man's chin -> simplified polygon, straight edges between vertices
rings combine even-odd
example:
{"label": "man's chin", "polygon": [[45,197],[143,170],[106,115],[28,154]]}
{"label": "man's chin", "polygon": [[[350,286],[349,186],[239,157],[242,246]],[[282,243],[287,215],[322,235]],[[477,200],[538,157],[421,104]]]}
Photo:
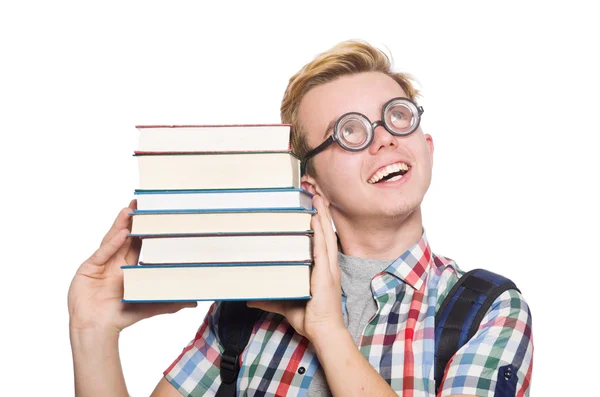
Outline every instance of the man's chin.
{"label": "man's chin", "polygon": [[415,215],[418,215],[420,218],[420,200],[418,203],[400,202],[396,202],[391,205],[386,205],[379,213],[381,218],[393,220],[401,223]]}

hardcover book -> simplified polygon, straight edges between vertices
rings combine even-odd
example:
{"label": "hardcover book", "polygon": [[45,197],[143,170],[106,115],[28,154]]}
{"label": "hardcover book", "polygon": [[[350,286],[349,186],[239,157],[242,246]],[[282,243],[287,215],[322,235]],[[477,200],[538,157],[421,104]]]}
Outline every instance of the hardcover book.
{"label": "hardcover book", "polygon": [[297,210],[304,209],[309,210],[313,209],[312,202],[312,194],[302,189],[290,188],[281,189],[219,190],[137,190],[133,193],[137,200],[137,211],[141,213],[145,211],[181,211],[201,209],[209,210],[254,208],[255,209],[280,209]]}
{"label": "hardcover book", "polygon": [[143,212],[133,211],[131,235],[137,236],[156,235],[217,234],[229,234],[268,233],[273,234],[296,233],[308,234],[311,229],[310,225],[312,216],[315,212],[307,210],[247,209],[243,210],[202,210],[178,212]]}
{"label": "hardcover book", "polygon": [[273,151],[288,151],[290,147],[291,124],[246,124],[244,125],[174,125],[170,126],[162,125],[135,126],[139,131],[138,153],[171,152],[198,152]]}
{"label": "hardcover book", "polygon": [[312,262],[312,236],[308,234],[275,235],[253,234],[247,235],[217,235],[193,237],[157,237],[143,238],[140,255],[140,264],[218,263],[288,262]]}
{"label": "hardcover book", "polygon": [[275,263],[227,265],[220,264],[153,266],[126,266],[122,267],[124,275],[124,302],[162,301],[236,300],[275,299],[310,299],[310,263],[287,263]]}
{"label": "hardcover book", "polygon": [[263,152],[261,153],[222,153],[200,154],[137,154],[139,173],[139,190],[191,190],[273,188],[300,188],[300,159],[290,152]]}

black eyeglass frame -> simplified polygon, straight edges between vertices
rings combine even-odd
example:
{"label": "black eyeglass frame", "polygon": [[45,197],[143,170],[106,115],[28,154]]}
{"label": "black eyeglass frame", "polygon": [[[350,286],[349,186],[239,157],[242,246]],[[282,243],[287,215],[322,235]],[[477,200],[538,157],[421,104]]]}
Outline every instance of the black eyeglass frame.
{"label": "black eyeglass frame", "polygon": [[[381,119],[376,121],[372,122],[363,114],[356,112],[348,112],[339,117],[333,128],[333,134],[328,137],[325,141],[315,148],[307,153],[301,161],[301,175],[304,175],[306,168],[306,164],[308,160],[323,151],[336,141],[343,149],[353,152],[361,151],[367,148],[372,142],[374,138],[374,131],[378,126],[382,126],[391,134],[395,136],[408,136],[418,129],[421,120],[421,116],[424,112],[423,106],[418,106],[415,102],[408,98],[402,97],[395,97],[386,102],[382,108]],[[355,115],[365,119],[371,128],[369,136],[366,142],[359,147],[355,148],[343,144],[339,137],[339,126],[347,117]],[[410,103],[416,111],[412,113],[416,117],[416,121],[408,132],[402,133],[396,132],[389,127],[385,121],[385,115],[391,104],[399,100]]]}

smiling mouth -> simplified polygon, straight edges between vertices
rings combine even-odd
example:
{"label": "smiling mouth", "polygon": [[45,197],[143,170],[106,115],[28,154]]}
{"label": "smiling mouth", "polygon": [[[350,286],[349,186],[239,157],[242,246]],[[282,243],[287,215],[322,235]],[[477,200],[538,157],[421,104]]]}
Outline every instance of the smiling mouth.
{"label": "smiling mouth", "polygon": [[411,167],[406,164],[407,163],[399,162],[397,163],[391,164],[381,169],[368,179],[368,184],[374,184],[384,182],[390,182],[395,181],[401,179],[403,175],[409,171]]}

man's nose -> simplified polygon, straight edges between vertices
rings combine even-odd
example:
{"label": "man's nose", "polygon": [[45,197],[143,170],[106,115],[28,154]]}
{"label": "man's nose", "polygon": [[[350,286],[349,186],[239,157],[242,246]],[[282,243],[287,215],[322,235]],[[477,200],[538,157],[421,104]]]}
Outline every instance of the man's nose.
{"label": "man's nose", "polygon": [[371,154],[375,154],[384,147],[389,146],[396,146],[397,144],[396,137],[389,133],[381,123],[377,123],[379,124],[374,128],[373,133],[374,134],[373,141],[368,149],[371,151]]}

